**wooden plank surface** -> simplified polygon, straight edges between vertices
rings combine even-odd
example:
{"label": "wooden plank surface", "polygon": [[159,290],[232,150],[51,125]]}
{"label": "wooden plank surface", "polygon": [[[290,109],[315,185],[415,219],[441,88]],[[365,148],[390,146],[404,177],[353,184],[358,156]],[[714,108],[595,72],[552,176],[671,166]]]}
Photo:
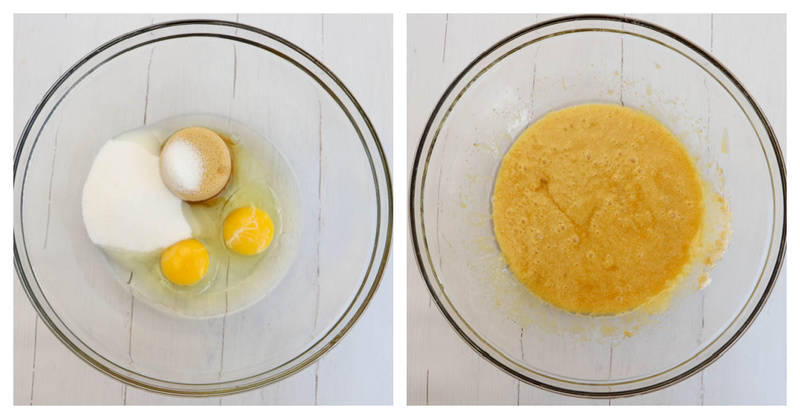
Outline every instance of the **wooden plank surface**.
{"label": "wooden plank surface", "polygon": [[[392,399],[391,359],[392,273],[390,262],[381,287],[358,323],[336,347],[317,362],[298,374],[271,386],[234,396],[200,399],[169,397],[140,390],[121,384],[89,367],[66,349],[38,319],[17,281],[14,285],[14,366],[14,404],[389,404]],[[15,92],[15,134],[17,138],[32,109],[52,82],[69,66],[91,49],[115,36],[151,23],[181,18],[199,17],[236,20],[274,32],[294,42],[325,63],[351,90],[373,122],[390,162],[392,152],[391,45],[392,19],[390,15],[359,16],[355,15],[218,15],[212,16],[140,15],[93,16],[89,15],[17,15],[15,19]],[[137,314],[133,300],[130,329],[131,351],[136,352],[136,338],[147,325],[147,318]],[[151,101],[143,117],[170,113],[168,108],[161,109]],[[236,336],[222,334],[225,325],[212,326],[208,333],[221,334],[211,338],[232,339]],[[143,71],[166,71],[155,69],[131,69],[132,76],[145,81]]]}
{"label": "wooden plank surface", "polygon": [[[784,404],[786,400],[786,277],[784,269],[768,303],[756,321],[740,341],[720,360],[693,377],[669,388],[639,397],[609,400],[589,400],[560,396],[519,382],[483,360],[458,337],[433,303],[419,273],[413,253],[408,251],[408,404],[417,404]],[[440,95],[460,70],[481,52],[501,38],[519,29],[556,16],[550,15],[409,15],[408,20],[408,122],[407,169],[409,174],[420,136],[428,117]],[[630,15],[670,28],[711,52],[738,77],[755,97],[771,122],[785,151],[786,130],[785,17],[773,15]],[[625,368],[618,358],[613,368]]]}

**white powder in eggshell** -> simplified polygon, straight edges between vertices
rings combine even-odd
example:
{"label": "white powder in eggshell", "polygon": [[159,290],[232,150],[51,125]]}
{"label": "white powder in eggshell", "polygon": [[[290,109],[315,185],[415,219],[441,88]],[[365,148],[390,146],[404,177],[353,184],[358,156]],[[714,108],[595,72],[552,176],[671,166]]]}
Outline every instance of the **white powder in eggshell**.
{"label": "white powder in eggshell", "polygon": [[192,144],[187,141],[174,141],[167,145],[161,157],[164,171],[165,177],[171,181],[173,185],[183,192],[194,192],[199,191],[202,185],[204,171],[203,160],[201,154]]}
{"label": "white powder in eggshell", "polygon": [[160,177],[159,156],[149,151],[146,142],[153,140],[144,134],[139,138],[132,138],[128,135],[120,136],[120,140],[109,140],[100,150],[93,163],[83,189],[82,200],[82,215],[90,239],[96,244],[108,248],[138,252],[150,252],[164,248],[192,235],[191,228],[182,211],[183,202],[168,190]]}

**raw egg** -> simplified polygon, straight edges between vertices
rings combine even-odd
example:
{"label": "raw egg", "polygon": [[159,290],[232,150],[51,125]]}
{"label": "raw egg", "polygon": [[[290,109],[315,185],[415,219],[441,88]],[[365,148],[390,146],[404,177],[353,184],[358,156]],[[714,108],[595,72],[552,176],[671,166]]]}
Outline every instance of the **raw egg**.
{"label": "raw egg", "polygon": [[250,205],[250,206],[238,208],[230,213],[226,218],[223,225],[223,235],[226,246],[234,252],[244,255],[255,255],[264,251],[270,244],[272,240],[274,232],[274,225],[272,220],[268,214],[260,208]]}
{"label": "raw egg", "polygon": [[161,255],[161,268],[165,277],[177,285],[185,286],[192,285],[196,283],[205,276],[209,266],[209,254],[205,246],[199,241],[195,239],[187,239],[176,243],[167,248]]}

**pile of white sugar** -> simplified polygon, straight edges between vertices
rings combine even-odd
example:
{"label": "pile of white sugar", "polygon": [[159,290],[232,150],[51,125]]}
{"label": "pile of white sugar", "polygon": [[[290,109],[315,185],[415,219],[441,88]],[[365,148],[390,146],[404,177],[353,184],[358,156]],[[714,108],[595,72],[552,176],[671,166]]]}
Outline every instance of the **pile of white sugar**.
{"label": "pile of white sugar", "polygon": [[165,148],[161,156],[165,178],[170,180],[172,186],[182,192],[187,193],[196,192],[201,189],[204,173],[204,168],[202,156],[195,146],[187,141],[174,141]]}
{"label": "pile of white sugar", "polygon": [[[108,248],[138,252],[150,252],[164,248],[192,235],[191,228],[183,213],[183,201],[170,192],[164,184],[160,175],[159,156],[152,152],[158,149],[158,142],[150,133],[139,130],[124,134],[107,142],[96,156],[83,189],[82,202],[82,214],[90,239],[96,244]],[[182,173],[182,178],[190,186],[195,183],[194,173]]]}

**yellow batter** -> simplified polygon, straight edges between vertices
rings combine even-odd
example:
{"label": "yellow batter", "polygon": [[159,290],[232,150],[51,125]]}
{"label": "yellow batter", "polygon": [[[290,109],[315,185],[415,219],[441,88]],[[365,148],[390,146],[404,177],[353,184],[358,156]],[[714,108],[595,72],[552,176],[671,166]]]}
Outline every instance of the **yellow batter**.
{"label": "yellow batter", "polygon": [[674,284],[689,260],[692,245],[701,228],[704,209],[701,181],[693,162],[679,141],[657,120],[639,111],[615,105],[585,104],[550,113],[524,131],[503,159],[497,178],[492,202],[495,235],[505,259],[517,279],[546,301],[568,311],[591,314],[615,314],[636,308]]}

